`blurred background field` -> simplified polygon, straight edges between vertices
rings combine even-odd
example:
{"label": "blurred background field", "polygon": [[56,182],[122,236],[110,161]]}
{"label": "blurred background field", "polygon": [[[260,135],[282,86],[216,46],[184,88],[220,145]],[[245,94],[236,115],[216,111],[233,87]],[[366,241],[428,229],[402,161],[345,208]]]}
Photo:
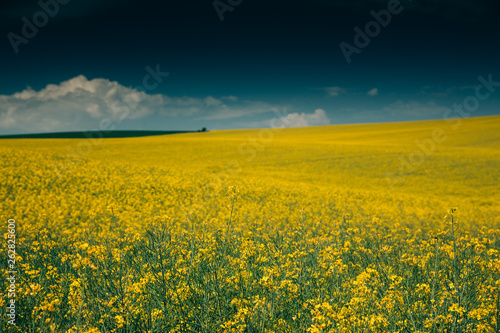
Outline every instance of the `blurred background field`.
{"label": "blurred background field", "polygon": [[[17,264],[21,275],[18,296],[19,332],[176,332],[265,332],[436,331],[460,332],[467,330],[490,332],[498,331],[499,307],[498,233],[500,206],[500,116],[463,119],[455,129],[455,122],[431,121],[284,129],[217,131],[137,138],[98,139],[5,139],[0,142],[1,177],[0,212],[3,221],[13,217],[17,222]],[[416,141],[430,140],[434,129],[441,129],[447,138],[410,169],[401,167],[401,161],[420,149]],[[457,209],[442,219],[453,206]]]}
{"label": "blurred background field", "polygon": [[[102,214],[108,205],[114,204],[121,220],[132,227],[141,227],[138,222],[165,215],[177,219],[185,219],[186,212],[195,211],[203,217],[223,218],[225,211],[221,202],[229,185],[239,186],[241,191],[238,210],[240,222],[263,221],[274,215],[284,222],[295,220],[297,212],[302,208],[317,219],[335,219],[347,212],[360,224],[375,217],[401,222],[413,227],[432,227],[449,207],[458,206],[468,229],[473,230],[484,225],[498,225],[500,212],[500,189],[498,185],[500,165],[500,116],[465,119],[458,131],[443,121],[334,126],[288,129],[272,132],[268,130],[224,131],[124,139],[106,139],[93,146],[89,140],[40,139],[36,140],[1,140],[2,176],[1,210],[3,220],[15,215],[22,223],[31,224],[41,220],[40,216],[45,213],[56,228],[54,232],[76,227],[88,220],[89,213]],[[430,139],[434,128],[444,129],[447,140],[436,145],[436,150],[411,172],[406,169],[400,177],[400,156],[408,160],[411,153],[419,149],[414,140]],[[81,142],[85,142],[82,151],[90,151],[85,157],[76,153]],[[388,172],[399,177],[393,181]]]}

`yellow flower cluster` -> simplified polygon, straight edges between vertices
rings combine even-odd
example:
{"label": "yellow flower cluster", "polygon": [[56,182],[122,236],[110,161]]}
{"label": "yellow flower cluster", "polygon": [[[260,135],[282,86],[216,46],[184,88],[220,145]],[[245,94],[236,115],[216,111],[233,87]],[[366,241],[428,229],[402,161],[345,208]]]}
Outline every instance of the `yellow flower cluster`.
{"label": "yellow flower cluster", "polygon": [[[80,140],[3,140],[0,149],[0,213],[2,221],[16,219],[16,327],[2,320],[0,331],[11,332],[331,332],[498,332],[500,307],[500,206],[498,136],[500,117],[464,119],[461,133],[447,133],[448,138],[417,167],[400,173],[399,156],[408,156],[442,121],[285,129],[268,140],[249,145],[249,137],[258,138],[258,131],[225,131],[130,139],[105,139],[84,155],[68,155],[68,151],[76,151]],[[6,306],[8,283],[4,275],[0,306]],[[7,259],[7,246],[2,246],[0,256]],[[387,173],[397,174],[397,182],[387,178]]]}

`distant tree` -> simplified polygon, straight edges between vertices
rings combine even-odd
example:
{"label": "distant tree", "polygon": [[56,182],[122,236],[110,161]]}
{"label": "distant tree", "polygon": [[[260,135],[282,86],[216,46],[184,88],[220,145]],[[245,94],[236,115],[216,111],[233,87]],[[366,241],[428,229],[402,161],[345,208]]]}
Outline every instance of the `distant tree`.
{"label": "distant tree", "polygon": [[203,127],[201,130],[201,132],[206,132],[207,131],[206,127]]}

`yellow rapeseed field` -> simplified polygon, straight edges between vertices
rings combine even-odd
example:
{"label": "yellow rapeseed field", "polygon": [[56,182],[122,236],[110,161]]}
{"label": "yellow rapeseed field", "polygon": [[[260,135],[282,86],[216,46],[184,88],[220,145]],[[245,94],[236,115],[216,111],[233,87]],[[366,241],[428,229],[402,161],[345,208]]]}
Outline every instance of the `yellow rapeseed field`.
{"label": "yellow rapeseed field", "polygon": [[4,269],[0,302],[3,312],[0,332],[436,332],[500,332],[500,320],[500,116],[458,120],[314,127],[308,128],[222,131],[127,139],[10,139],[0,141],[0,210],[4,240],[0,252],[5,268],[9,259],[8,240],[13,239],[7,227],[9,219],[15,219],[15,326],[8,324],[9,269]]}

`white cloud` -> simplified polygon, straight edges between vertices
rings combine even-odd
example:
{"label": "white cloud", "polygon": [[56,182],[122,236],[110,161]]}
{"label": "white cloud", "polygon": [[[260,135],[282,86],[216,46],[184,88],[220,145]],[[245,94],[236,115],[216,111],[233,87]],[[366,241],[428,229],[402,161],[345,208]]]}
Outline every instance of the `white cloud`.
{"label": "white cloud", "polygon": [[396,116],[402,115],[411,116],[435,116],[442,115],[448,108],[444,106],[437,105],[434,101],[429,101],[424,103],[412,100],[406,101],[399,100],[394,103],[389,105],[383,109],[386,114]]}
{"label": "white cloud", "polygon": [[86,110],[92,118],[101,118],[102,116],[101,112],[99,110],[99,106],[96,104],[89,104],[86,108]]}
{"label": "white cloud", "polygon": [[370,90],[367,93],[368,96],[377,96],[379,93],[378,88],[374,88]]}
{"label": "white cloud", "polygon": [[239,99],[235,96],[229,95],[231,96],[223,96],[222,99],[225,99],[235,102]]}
{"label": "white cloud", "polygon": [[471,90],[476,89],[476,86],[472,85],[467,85],[463,86],[455,86],[447,88],[446,89],[442,87],[426,86],[422,87],[420,91],[420,94],[426,94],[438,97],[446,97],[451,96],[458,92],[460,92],[464,90]]}
{"label": "white cloud", "polygon": [[105,79],[98,79],[88,80],[85,76],[81,75],[57,85],[51,83],[39,91],[28,88],[12,95],[0,95],[0,128],[7,129],[14,129],[24,132],[36,132],[74,130],[79,130],[99,127],[97,119],[108,118],[117,122],[127,119],[136,119],[152,114],[154,109],[166,107],[161,95],[149,95],[130,88],[125,87],[116,82]]}
{"label": "white cloud", "polygon": [[222,105],[223,103],[222,101],[211,96],[209,96],[204,99],[205,104],[209,106],[215,106]]}
{"label": "white cloud", "polygon": [[254,101],[250,101],[246,100],[241,102],[237,104],[221,104],[218,108],[206,113],[206,115],[197,119],[210,120],[216,120],[231,119],[263,113],[268,112],[276,108],[274,106],[265,102]]}
{"label": "white cloud", "polygon": [[15,108],[11,107],[10,107],[4,112],[0,113],[0,127],[11,127],[15,125],[15,121],[14,114]]}
{"label": "white cloud", "polygon": [[[323,109],[316,109],[314,113],[309,114],[303,113],[291,113],[274,121],[276,127],[304,127],[315,126],[326,125],[330,124],[330,121]],[[269,121],[266,122],[269,123]]]}
{"label": "white cloud", "polygon": [[266,103],[257,101],[243,101],[239,102],[237,96],[227,96],[219,99],[212,96],[202,98],[186,96],[178,97],[172,97],[161,94],[148,94],[106,79],[96,79],[88,80],[85,76],[81,75],[58,84],[50,84],[37,92],[29,87],[22,91],[11,95],[0,95],[0,133],[15,133],[89,130],[98,128],[101,119],[107,118],[117,124],[126,119],[137,119],[155,115],[159,117],[196,117],[207,120],[236,118],[248,115],[270,111],[274,107]]}
{"label": "white cloud", "polygon": [[337,86],[333,87],[327,87],[323,89],[328,93],[329,96],[335,96],[335,97],[340,95],[341,94],[346,93],[346,90],[343,88]]}

